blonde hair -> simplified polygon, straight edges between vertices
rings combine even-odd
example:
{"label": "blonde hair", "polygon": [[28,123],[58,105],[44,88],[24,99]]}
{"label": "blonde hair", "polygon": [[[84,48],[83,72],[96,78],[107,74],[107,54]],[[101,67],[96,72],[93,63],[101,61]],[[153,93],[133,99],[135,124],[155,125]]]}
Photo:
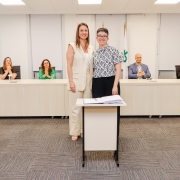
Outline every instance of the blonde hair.
{"label": "blonde hair", "polygon": [[13,69],[12,62],[11,58],[9,57],[5,57],[4,61],[3,62],[3,69],[6,70],[7,69],[6,64],[6,60],[9,58],[11,62],[10,67],[11,65],[11,71]]}

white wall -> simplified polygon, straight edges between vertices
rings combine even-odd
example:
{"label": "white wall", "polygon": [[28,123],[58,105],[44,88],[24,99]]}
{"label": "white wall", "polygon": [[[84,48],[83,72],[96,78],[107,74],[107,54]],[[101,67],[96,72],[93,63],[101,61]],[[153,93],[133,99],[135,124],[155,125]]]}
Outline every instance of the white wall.
{"label": "white wall", "polygon": [[175,65],[180,65],[180,14],[162,14],[161,16],[161,20],[159,34],[160,35],[159,40],[159,57],[158,55],[159,63],[159,69],[162,70],[175,70]]}
{"label": "white wall", "polygon": [[29,27],[29,16],[27,15],[1,15],[0,18],[0,26],[1,24],[0,33],[0,65],[1,67],[4,59],[4,58],[8,56],[11,57],[13,65],[20,65],[21,67],[21,77],[24,79],[32,78],[32,66],[30,54]]}
{"label": "white wall", "polygon": [[158,18],[157,14],[147,14],[143,15],[128,15],[127,18],[127,34],[128,44],[129,50],[128,48],[129,54],[129,64],[131,64],[135,62],[135,54],[137,53],[141,53],[142,55],[142,63],[147,64],[151,73],[152,78],[158,78],[157,56],[157,39],[158,25],[157,18]]}
{"label": "white wall", "polygon": [[[89,25],[90,33],[90,43],[97,49],[96,38],[96,30],[100,27],[102,27],[102,22],[104,22],[104,26],[108,28],[110,33],[109,44],[115,47],[121,51],[123,44],[123,24],[126,19],[127,25],[128,53],[129,51],[129,64],[135,62],[134,57],[137,52],[141,53],[143,58],[143,63],[148,65],[153,78],[158,78],[158,60],[163,66],[171,63],[175,58],[178,60],[180,36],[179,14],[166,14],[162,15],[160,30],[158,32],[159,24],[159,14],[147,14],[143,15],[127,15],[127,20],[125,15],[55,15],[59,17],[59,33],[58,38],[61,38],[61,45],[56,45],[55,50],[61,58],[59,65],[62,61],[63,78],[67,78],[66,71],[66,52],[68,43],[75,41],[75,35],[78,22],[79,23],[84,22]],[[21,75],[22,79],[34,78],[33,77],[32,49],[36,46],[33,45],[30,30],[30,22],[29,15],[0,15],[0,66],[2,66],[3,59],[7,56],[11,57],[14,65],[21,65]],[[47,20],[44,20],[45,28],[49,29]],[[162,55],[165,55],[168,54],[168,61],[166,62]],[[171,39],[164,42],[160,42],[164,39],[164,34],[166,38],[170,38]],[[174,65],[168,67],[170,71]],[[165,19],[169,23],[164,24]],[[159,52],[159,56],[157,58],[157,52]],[[160,66],[160,70],[165,67]],[[50,33],[54,32],[52,28]],[[58,32],[56,28],[56,37]],[[53,15],[45,15],[49,17]],[[53,46],[53,42],[49,43]],[[36,47],[37,51],[40,47]],[[51,37],[50,35],[46,34],[47,36]],[[42,59],[47,57],[42,57]]]}
{"label": "white wall", "polygon": [[[109,37],[108,44],[116,48],[121,52],[125,49],[123,49],[124,37],[124,29],[125,15],[96,15],[96,30],[102,27],[102,23],[104,24],[104,28],[107,28],[109,32]],[[96,40],[96,49],[98,48],[98,44]]]}
{"label": "white wall", "polygon": [[30,18],[31,35],[32,51],[33,71],[38,71],[42,61],[45,59],[49,59],[51,63],[51,65],[55,67],[56,70],[62,70],[62,46],[61,33],[62,35],[61,28],[62,30],[61,23],[61,15],[31,15]]}

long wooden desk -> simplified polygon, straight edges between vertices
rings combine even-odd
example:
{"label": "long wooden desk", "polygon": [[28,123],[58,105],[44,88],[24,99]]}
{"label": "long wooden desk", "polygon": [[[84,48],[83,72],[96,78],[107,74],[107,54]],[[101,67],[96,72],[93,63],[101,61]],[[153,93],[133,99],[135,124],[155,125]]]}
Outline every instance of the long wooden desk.
{"label": "long wooden desk", "polygon": [[180,80],[178,79],[159,79],[149,80],[141,79],[143,80],[132,79],[133,80],[129,79],[125,80],[121,80],[121,96],[125,99],[127,104],[127,108],[122,107],[121,110],[121,115],[127,116],[138,115],[146,115],[151,116],[156,115],[160,116],[165,115],[180,115]]}
{"label": "long wooden desk", "polygon": [[66,112],[66,109],[68,109],[68,104],[66,104],[67,100],[66,101],[67,93],[67,80],[15,80],[11,82],[7,80],[1,80],[0,83],[0,116],[68,116],[68,112]]}
{"label": "long wooden desk", "polygon": [[[0,116],[42,116],[69,116],[68,102],[69,100],[68,96],[67,83],[67,79],[45,80],[34,80],[19,80],[15,83],[11,83],[7,80],[0,80]],[[169,79],[145,80],[141,80],[121,79],[120,82],[121,90],[121,94],[122,98],[126,100],[127,108],[121,107],[121,116],[131,116],[140,115],[151,116],[156,115],[160,116],[165,115],[180,115],[180,79]]]}

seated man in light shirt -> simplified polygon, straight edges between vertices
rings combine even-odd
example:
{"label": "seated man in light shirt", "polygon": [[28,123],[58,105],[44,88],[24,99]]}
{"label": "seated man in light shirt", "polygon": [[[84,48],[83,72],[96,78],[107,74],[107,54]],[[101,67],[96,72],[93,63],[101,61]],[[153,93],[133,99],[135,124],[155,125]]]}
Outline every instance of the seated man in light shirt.
{"label": "seated man in light shirt", "polygon": [[128,79],[143,79],[150,78],[151,76],[151,74],[150,73],[147,65],[141,63],[142,59],[142,55],[139,53],[135,55],[135,58],[136,62],[132,64],[128,67]]}

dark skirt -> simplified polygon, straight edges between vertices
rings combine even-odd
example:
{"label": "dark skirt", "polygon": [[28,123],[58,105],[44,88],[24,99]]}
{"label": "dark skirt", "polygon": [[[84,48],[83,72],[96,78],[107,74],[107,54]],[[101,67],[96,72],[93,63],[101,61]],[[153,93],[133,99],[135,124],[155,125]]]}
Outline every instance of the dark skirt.
{"label": "dark skirt", "polygon": [[[105,96],[109,96],[112,95],[112,89],[114,84],[115,76],[110,76],[112,77],[105,77],[97,78],[93,78],[92,89],[92,94],[93,98],[97,98]],[[120,96],[120,85],[118,82],[118,93]]]}

